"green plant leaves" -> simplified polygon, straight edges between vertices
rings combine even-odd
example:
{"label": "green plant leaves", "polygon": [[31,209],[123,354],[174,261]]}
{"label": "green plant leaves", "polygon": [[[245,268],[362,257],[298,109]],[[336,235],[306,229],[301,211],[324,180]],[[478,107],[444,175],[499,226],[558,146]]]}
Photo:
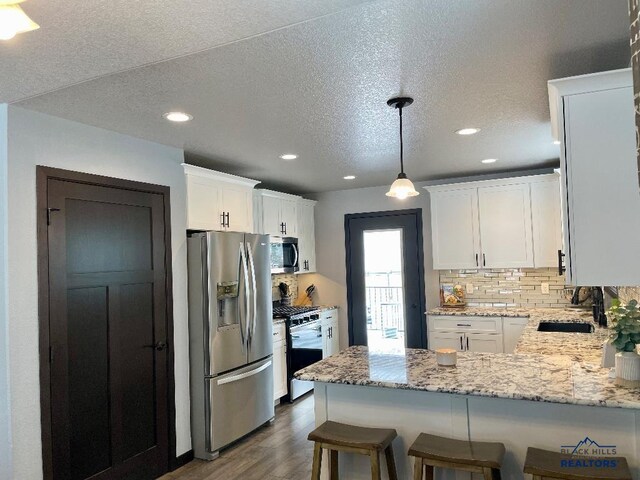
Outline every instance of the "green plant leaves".
{"label": "green plant leaves", "polygon": [[626,305],[617,300],[612,301],[612,305],[607,313],[609,318],[612,322],[611,331],[611,336],[612,343],[618,351],[622,351],[631,352],[635,350],[635,346],[640,343],[640,309],[636,300],[631,300]]}

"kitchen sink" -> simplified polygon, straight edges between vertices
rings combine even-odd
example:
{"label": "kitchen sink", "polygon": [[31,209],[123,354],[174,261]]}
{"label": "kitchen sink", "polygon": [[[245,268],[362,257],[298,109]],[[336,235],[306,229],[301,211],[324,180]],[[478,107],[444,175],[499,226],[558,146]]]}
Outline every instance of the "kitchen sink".
{"label": "kitchen sink", "polygon": [[545,332],[557,332],[580,333],[593,333],[593,328],[592,324],[588,323],[569,323],[547,322],[540,322],[538,327],[538,331]]}

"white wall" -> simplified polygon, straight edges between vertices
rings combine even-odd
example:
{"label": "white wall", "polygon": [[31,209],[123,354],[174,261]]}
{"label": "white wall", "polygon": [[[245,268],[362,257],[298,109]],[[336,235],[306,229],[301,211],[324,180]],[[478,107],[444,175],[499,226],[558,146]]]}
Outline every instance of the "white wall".
{"label": "white wall", "polygon": [[11,470],[11,442],[9,388],[8,377],[8,343],[7,339],[8,313],[6,301],[7,295],[7,273],[6,269],[7,251],[7,230],[6,226],[7,208],[7,123],[7,115],[8,107],[3,103],[0,107],[0,479],[8,479],[12,477]]}
{"label": "white wall", "polygon": [[[188,359],[187,287],[186,262],[186,188],[182,169],[183,151],[93,127],[10,106],[8,120],[8,279],[8,303],[9,383],[10,387],[13,478],[23,480],[42,479],[39,390],[36,236],[36,164],[169,186],[171,190],[171,201],[174,303],[177,451],[178,456],[190,449]],[[2,360],[0,349],[0,368]]]}
{"label": "white wall", "polygon": [[348,331],[345,252],[344,214],[422,208],[423,224],[425,278],[427,309],[439,306],[439,283],[438,274],[432,269],[430,204],[428,193],[421,188],[422,184],[416,184],[416,188],[421,194],[417,197],[409,198],[403,201],[386,197],[387,186],[337,191],[323,193],[312,196],[318,201],[315,212],[316,256],[317,273],[300,275],[297,281],[301,292],[312,282],[317,288],[314,300],[316,304],[327,305],[336,305],[340,307],[340,340],[341,348],[348,346]]}

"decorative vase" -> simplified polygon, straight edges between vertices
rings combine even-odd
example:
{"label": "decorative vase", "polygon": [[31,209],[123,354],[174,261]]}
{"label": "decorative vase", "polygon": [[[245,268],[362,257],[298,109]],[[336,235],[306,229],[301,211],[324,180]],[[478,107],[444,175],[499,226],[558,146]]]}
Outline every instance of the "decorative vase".
{"label": "decorative vase", "polygon": [[640,381],[640,355],[634,351],[635,352],[620,352],[615,355],[615,370],[617,378],[628,381]]}

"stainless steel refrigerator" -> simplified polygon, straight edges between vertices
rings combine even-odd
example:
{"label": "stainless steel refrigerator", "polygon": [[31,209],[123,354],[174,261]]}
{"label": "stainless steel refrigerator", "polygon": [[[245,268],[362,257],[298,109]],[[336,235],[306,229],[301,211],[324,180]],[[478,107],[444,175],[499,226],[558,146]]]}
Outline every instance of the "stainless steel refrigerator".
{"label": "stainless steel refrigerator", "polygon": [[269,236],[224,232],[189,233],[188,243],[191,419],[194,456],[203,459],[214,459],[220,449],[274,418],[272,347],[272,311]]}

